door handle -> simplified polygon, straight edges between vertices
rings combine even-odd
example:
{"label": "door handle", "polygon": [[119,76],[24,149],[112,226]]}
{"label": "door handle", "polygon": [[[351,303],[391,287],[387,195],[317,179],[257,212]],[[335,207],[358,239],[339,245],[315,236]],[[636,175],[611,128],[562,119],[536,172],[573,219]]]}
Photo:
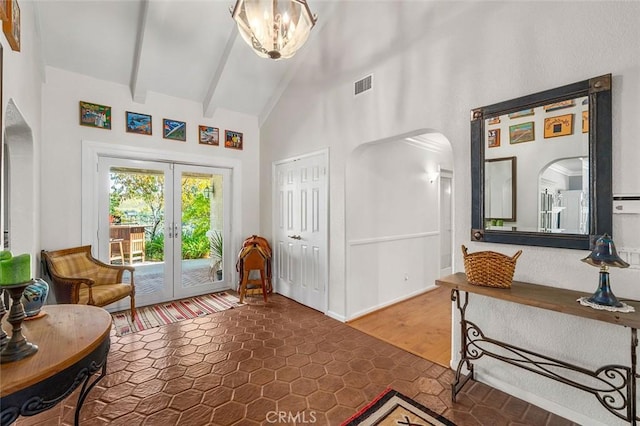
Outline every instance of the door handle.
{"label": "door handle", "polygon": [[289,235],[288,237],[293,239],[300,240],[302,239],[300,235]]}

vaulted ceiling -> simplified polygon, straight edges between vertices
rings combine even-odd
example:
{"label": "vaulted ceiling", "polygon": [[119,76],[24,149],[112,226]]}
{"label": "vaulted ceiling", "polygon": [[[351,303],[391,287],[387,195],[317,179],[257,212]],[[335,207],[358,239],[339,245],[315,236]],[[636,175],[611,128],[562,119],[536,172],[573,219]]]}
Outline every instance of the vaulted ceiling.
{"label": "vaulted ceiling", "polygon": [[305,46],[291,59],[275,61],[258,57],[238,34],[229,10],[234,4],[235,0],[74,0],[35,0],[36,21],[41,35],[44,65],[50,66],[129,86],[133,101],[143,104],[149,91],[201,102],[204,116],[211,117],[217,108],[221,108],[257,116],[262,123],[277,101],[304,55],[306,49],[311,49],[323,22],[332,9],[331,2],[310,2],[311,10],[319,15],[319,20]]}

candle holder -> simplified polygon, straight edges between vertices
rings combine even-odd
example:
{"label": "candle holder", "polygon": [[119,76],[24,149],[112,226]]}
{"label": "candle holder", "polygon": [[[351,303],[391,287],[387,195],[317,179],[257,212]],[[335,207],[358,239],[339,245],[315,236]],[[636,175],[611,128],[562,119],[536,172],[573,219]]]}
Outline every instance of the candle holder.
{"label": "candle holder", "polygon": [[5,315],[7,311],[6,310],[4,302],[4,290],[0,288],[0,351],[8,344],[9,338],[7,334],[2,327],[2,319]]}
{"label": "candle holder", "polygon": [[3,289],[8,291],[12,300],[11,306],[7,320],[12,326],[12,333],[9,341],[0,353],[0,364],[19,360],[34,354],[38,351],[38,346],[27,341],[22,332],[21,325],[26,317],[23,304],[21,300],[26,287],[35,282],[31,280],[26,282],[11,285],[7,286],[3,286]]}

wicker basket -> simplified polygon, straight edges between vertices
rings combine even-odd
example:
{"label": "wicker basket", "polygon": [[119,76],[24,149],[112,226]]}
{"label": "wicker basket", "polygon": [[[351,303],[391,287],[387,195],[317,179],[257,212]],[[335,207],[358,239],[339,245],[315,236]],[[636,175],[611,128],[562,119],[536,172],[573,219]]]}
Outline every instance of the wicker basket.
{"label": "wicker basket", "polygon": [[521,249],[511,257],[492,251],[484,251],[468,254],[466,246],[462,245],[462,250],[464,258],[464,266],[468,282],[473,285],[484,286],[499,288],[510,288],[515,270],[516,260],[522,253]]}

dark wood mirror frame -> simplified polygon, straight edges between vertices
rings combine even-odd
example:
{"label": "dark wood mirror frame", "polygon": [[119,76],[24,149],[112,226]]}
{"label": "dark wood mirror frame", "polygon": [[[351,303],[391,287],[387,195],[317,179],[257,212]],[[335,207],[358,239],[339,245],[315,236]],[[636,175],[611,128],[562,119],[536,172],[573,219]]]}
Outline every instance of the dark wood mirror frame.
{"label": "dark wood mirror frame", "polygon": [[[612,124],[611,101],[611,73],[594,78],[472,110],[471,125],[472,228],[470,240],[488,242],[588,250],[599,236],[605,233],[612,235]],[[484,213],[485,119],[582,96],[589,96],[589,234],[569,234],[490,230],[484,228]]]}

